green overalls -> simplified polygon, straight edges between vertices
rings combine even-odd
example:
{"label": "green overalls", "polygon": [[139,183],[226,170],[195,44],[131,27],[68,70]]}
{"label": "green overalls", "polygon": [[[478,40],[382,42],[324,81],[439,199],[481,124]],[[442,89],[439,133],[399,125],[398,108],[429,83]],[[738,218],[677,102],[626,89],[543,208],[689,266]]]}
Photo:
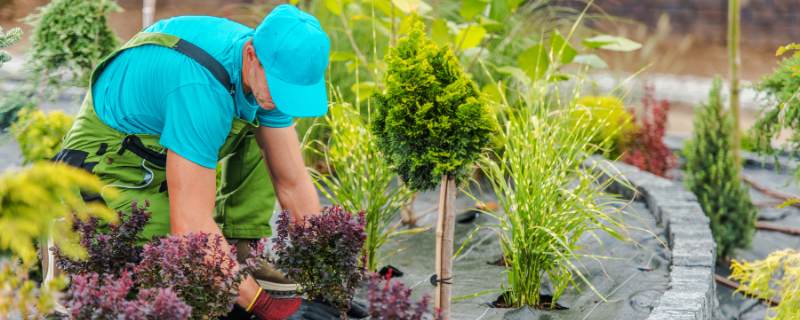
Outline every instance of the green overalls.
{"label": "green overalls", "polygon": [[[167,149],[158,144],[160,136],[154,135],[125,133],[112,128],[103,122],[96,114],[93,106],[91,88],[108,63],[121,51],[146,44],[158,45],[175,49],[189,56],[209,70],[222,83],[218,74],[224,73],[224,79],[229,77],[220,64],[204,51],[174,36],[160,33],[139,33],[123,46],[108,57],[93,71],[88,92],[72,127],[65,137],[61,152],[53,160],[80,167],[98,176],[103,183],[117,187],[121,196],[115,199],[104,198],[100,195],[82,194],[85,201],[103,201],[114,211],[129,211],[131,204],[137,199],[141,205],[145,199],[149,201],[152,216],[143,233],[144,239],[170,234],[169,200],[165,169]],[[271,236],[271,229],[269,224],[276,198],[272,183],[253,135],[253,130],[258,124],[234,118],[230,132],[219,153],[222,172],[221,183],[217,191],[213,218],[222,231],[224,237],[231,239],[255,239]],[[185,52],[178,49],[179,44],[193,47],[195,52]],[[198,49],[202,58],[212,59],[197,59]],[[208,213],[198,212],[198,217]]]}

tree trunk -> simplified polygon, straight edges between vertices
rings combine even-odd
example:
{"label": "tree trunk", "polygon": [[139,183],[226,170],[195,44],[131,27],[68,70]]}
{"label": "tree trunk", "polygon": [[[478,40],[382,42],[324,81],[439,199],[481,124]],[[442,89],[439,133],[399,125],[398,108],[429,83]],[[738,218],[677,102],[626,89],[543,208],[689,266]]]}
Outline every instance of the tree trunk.
{"label": "tree trunk", "polygon": [[739,95],[740,87],[739,83],[740,77],[741,62],[740,49],[740,12],[741,14],[740,0],[729,0],[728,21],[728,48],[730,68],[730,107],[734,120],[733,145],[734,161],[737,166],[741,165],[740,157],[739,153],[741,141],[740,134],[740,99]]}
{"label": "tree trunk", "polygon": [[440,189],[439,212],[436,231],[436,279],[444,282],[438,282],[435,293],[435,307],[443,311],[441,320],[450,320],[450,308],[451,290],[452,274],[453,244],[455,220],[455,207],[456,194],[455,175],[448,175],[443,177]]}

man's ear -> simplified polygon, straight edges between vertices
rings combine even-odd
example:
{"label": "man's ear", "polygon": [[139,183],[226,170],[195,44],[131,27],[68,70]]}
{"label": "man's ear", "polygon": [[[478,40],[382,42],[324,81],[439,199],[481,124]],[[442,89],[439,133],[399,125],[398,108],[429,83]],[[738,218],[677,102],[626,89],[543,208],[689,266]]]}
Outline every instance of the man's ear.
{"label": "man's ear", "polygon": [[254,47],[252,44],[252,40],[251,40],[246,43],[244,47],[245,57],[247,61],[248,62],[252,64],[258,60]]}

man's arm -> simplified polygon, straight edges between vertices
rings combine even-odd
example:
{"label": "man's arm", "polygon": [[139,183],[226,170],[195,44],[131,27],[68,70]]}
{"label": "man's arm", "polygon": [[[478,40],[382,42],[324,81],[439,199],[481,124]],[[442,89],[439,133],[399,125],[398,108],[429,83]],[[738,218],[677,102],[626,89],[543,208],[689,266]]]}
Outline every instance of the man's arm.
{"label": "man's arm", "polygon": [[291,211],[292,218],[300,221],[304,215],[318,215],[320,211],[320,205],[315,186],[306,170],[302,158],[298,136],[293,126],[282,128],[275,128],[260,126],[254,130],[256,140],[261,151],[282,209]]}
{"label": "man's arm", "polygon": [[[166,172],[169,190],[171,234],[176,235],[204,232],[206,233],[222,235],[221,231],[213,219],[213,211],[215,203],[215,189],[216,185],[215,170],[203,167],[169,150],[167,156],[167,163]],[[248,306],[260,288],[252,278],[248,276],[239,287],[239,295],[236,300],[239,305]],[[224,241],[223,245],[227,247],[228,243]]]}

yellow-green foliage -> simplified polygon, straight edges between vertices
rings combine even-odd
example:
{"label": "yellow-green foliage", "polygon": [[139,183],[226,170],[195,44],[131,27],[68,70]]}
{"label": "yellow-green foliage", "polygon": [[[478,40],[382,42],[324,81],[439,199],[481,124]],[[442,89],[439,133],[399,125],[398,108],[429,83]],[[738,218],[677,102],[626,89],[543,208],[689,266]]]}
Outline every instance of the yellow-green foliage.
{"label": "yellow-green foliage", "polygon": [[[28,278],[29,271],[37,267],[36,251],[33,242],[48,235],[52,221],[59,218],[72,219],[71,212],[77,212],[82,220],[92,215],[114,222],[119,218],[104,205],[86,205],[78,196],[78,189],[90,192],[101,192],[103,186],[95,176],[81,170],[63,165],[46,162],[39,162],[28,168],[17,171],[7,171],[0,176],[0,243],[0,251],[10,251],[13,255],[10,261],[0,266],[0,319],[9,317],[11,312],[25,314],[32,313],[26,318],[38,318],[52,310],[55,295],[66,286],[63,276],[44,286],[38,288],[36,283]],[[70,227],[72,223],[57,223],[53,225],[54,239],[66,254],[77,259],[86,257],[86,252],[78,243],[78,236]],[[112,189],[107,189],[104,195],[113,197],[117,192]]]}
{"label": "yellow-green foliage", "polygon": [[39,110],[36,111],[24,109],[19,112],[19,118],[10,128],[11,133],[16,136],[24,158],[24,164],[50,159],[57,154],[61,147],[63,138],[71,127],[74,119],[72,116],[66,114],[62,111],[52,111],[45,113]]}
{"label": "yellow-green foliage", "polygon": [[[24,259],[35,255],[34,240],[45,236],[52,221],[59,218],[71,219],[71,212],[77,212],[81,218],[87,218],[89,214],[114,222],[119,218],[104,205],[98,204],[85,204],[78,195],[78,189],[88,192],[101,193],[103,186],[95,176],[82,170],[60,164],[40,162],[29,168],[17,171],[7,171],[0,176],[0,234],[0,251],[8,250]],[[85,256],[85,252],[76,242],[77,236],[67,224],[57,223],[54,231],[56,240],[69,255],[78,258]],[[106,189],[104,196],[114,196],[114,189]]]}
{"label": "yellow-green foliage", "polygon": [[467,180],[472,165],[490,141],[490,134],[498,129],[491,110],[473,82],[464,73],[462,67],[448,46],[439,47],[425,35],[425,25],[414,14],[407,23],[413,26],[407,37],[399,39],[396,48],[391,48],[384,61],[388,64],[385,93],[376,92],[373,96],[376,102],[378,114],[372,119],[371,128],[375,135],[378,148],[384,158],[411,190],[427,191],[436,188],[444,175],[455,175],[459,184]]}
{"label": "yellow-green foliage", "polygon": [[591,143],[608,150],[607,156],[613,159],[615,159],[621,155],[621,144],[623,135],[625,131],[633,128],[632,115],[626,111],[621,100],[612,96],[589,96],[578,99],[578,106],[572,113],[573,118],[585,125],[582,135],[589,136],[588,132],[594,132],[593,127],[600,126],[600,131],[590,139]]}
{"label": "yellow-green foliage", "polygon": [[[32,257],[21,259],[15,256],[8,262],[4,264],[0,264],[0,319],[10,318],[12,312],[20,314],[28,314],[24,319],[38,319],[51,312],[54,306],[54,302],[57,298],[58,293],[66,287],[66,283],[63,276],[59,276],[51,282],[46,283],[39,287],[35,281],[28,279],[29,270],[38,268],[37,263],[38,261]],[[27,261],[22,263],[20,260]]]}
{"label": "yellow-green foliage", "polygon": [[771,253],[765,260],[758,260],[752,263],[745,261],[739,262],[733,259],[731,268],[733,272],[730,278],[739,281],[741,285],[737,291],[753,295],[760,298],[767,299],[781,298],[781,303],[773,310],[777,312],[774,317],[767,316],[768,319],[800,319],[800,253],[791,248]]}

